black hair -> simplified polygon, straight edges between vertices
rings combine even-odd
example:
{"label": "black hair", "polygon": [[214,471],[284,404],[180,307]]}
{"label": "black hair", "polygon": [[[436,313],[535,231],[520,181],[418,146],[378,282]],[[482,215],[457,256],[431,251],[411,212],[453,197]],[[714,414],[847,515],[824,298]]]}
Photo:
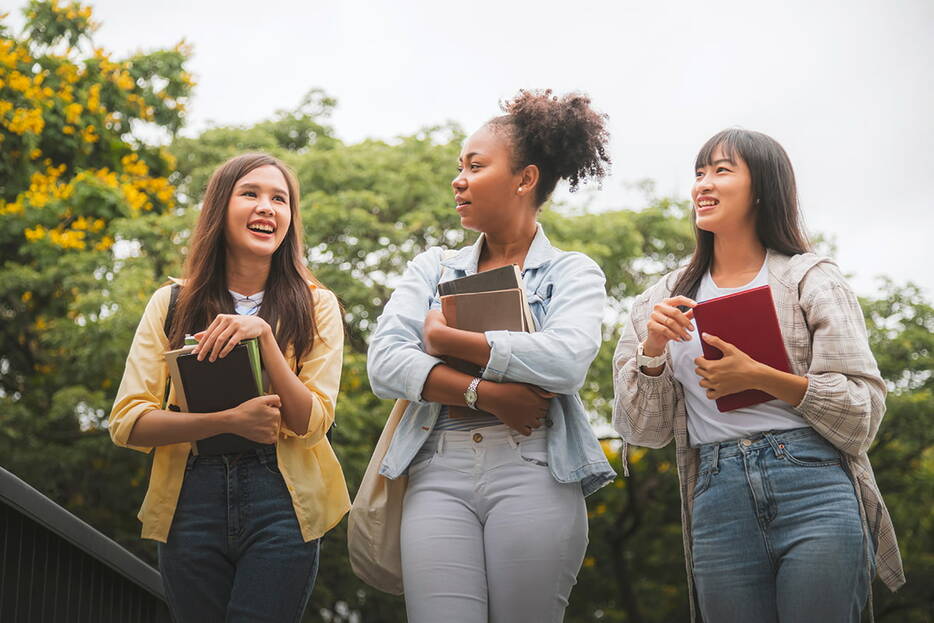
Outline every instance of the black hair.
{"label": "black hair", "polygon": [[[811,247],[802,226],[794,171],[787,153],[777,141],[763,133],[736,128],[730,128],[717,133],[702,146],[695,160],[695,170],[712,165],[714,153],[719,147],[725,157],[734,160],[737,156],[745,162],[750,172],[752,198],[756,212],[756,233],[763,246],[786,255],[793,255],[808,252]],[[713,259],[714,233],[698,228],[695,223],[696,246],[692,258],[672,290],[672,295],[696,296],[699,285]]]}
{"label": "black hair", "polygon": [[611,163],[607,148],[609,135],[606,128],[607,116],[593,110],[589,97],[579,93],[571,93],[560,97],[552,95],[552,90],[520,90],[518,96],[500,105],[506,114],[494,118],[487,124],[494,129],[505,129],[512,143],[514,167],[516,172],[529,165],[537,165],[540,175],[535,197],[538,208],[551,196],[559,179],[567,179],[573,193],[584,180],[604,178]]}

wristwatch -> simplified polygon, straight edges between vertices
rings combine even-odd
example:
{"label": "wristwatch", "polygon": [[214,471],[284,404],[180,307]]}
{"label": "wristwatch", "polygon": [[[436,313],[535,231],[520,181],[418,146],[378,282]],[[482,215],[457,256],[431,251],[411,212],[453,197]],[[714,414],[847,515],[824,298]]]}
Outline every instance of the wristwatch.
{"label": "wristwatch", "polygon": [[478,395],[477,388],[482,379],[478,377],[474,377],[464,393],[464,399],[466,404],[470,409],[477,410],[476,403],[478,399]]}
{"label": "wristwatch", "polygon": [[654,357],[650,357],[644,354],[644,344],[640,343],[637,352],[637,364],[639,367],[652,368],[656,368],[665,364],[667,360],[665,350],[658,356]]}

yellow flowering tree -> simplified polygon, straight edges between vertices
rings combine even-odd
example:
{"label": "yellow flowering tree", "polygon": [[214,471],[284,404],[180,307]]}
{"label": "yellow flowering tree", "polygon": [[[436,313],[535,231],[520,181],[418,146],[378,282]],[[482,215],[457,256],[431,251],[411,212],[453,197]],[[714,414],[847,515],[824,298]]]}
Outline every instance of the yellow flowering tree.
{"label": "yellow flowering tree", "polygon": [[[13,33],[5,15],[0,15],[0,305],[2,346],[0,350],[0,453],[5,467],[15,466],[24,477],[35,474],[57,442],[70,449],[78,439],[105,440],[99,425],[112,399],[111,385],[122,369],[129,314],[117,314],[118,301],[139,311],[156,280],[162,278],[175,253],[168,232],[176,219],[175,190],[169,178],[175,164],[167,152],[141,138],[161,133],[169,140],[182,125],[193,82],[184,69],[189,53],[183,42],[172,49],[135,54],[121,60],[92,45],[90,36],[96,28],[91,8],[81,3],[31,0],[23,9],[25,24],[21,32]],[[62,498],[80,509],[82,499],[94,497],[79,485],[59,480]],[[61,462],[46,468],[61,470]]]}

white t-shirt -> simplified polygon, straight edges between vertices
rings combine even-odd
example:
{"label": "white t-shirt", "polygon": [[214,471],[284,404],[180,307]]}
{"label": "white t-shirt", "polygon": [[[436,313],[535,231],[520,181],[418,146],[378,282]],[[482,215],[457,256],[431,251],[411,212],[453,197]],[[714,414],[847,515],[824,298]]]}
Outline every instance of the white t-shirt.
{"label": "white t-shirt", "polygon": [[[777,399],[749,407],[723,413],[718,410],[715,401],[707,398],[705,389],[698,384],[701,379],[695,372],[694,358],[703,356],[700,337],[695,324],[695,331],[689,331],[690,338],[688,342],[669,341],[674,377],[681,383],[684,389],[690,443],[694,447],[707,443],[737,439],[772,430],[784,430],[808,426],[807,422],[795,413],[791,405]],[[702,279],[695,299],[699,302],[768,284],[767,260],[755,278],[744,286],[732,288],[721,288],[716,285],[708,271]]]}

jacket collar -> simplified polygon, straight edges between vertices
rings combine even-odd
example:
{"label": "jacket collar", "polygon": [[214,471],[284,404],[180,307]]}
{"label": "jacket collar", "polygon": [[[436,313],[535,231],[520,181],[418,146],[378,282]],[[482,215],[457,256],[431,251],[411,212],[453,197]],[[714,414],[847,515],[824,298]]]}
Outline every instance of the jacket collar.
{"label": "jacket collar", "polygon": [[[523,267],[523,271],[539,268],[551,261],[560,252],[549,241],[542,226],[539,222],[537,230],[526,256]],[[455,252],[452,256],[441,261],[442,265],[451,269],[465,271],[468,275],[476,273],[486,234],[481,233],[476,242]]]}

